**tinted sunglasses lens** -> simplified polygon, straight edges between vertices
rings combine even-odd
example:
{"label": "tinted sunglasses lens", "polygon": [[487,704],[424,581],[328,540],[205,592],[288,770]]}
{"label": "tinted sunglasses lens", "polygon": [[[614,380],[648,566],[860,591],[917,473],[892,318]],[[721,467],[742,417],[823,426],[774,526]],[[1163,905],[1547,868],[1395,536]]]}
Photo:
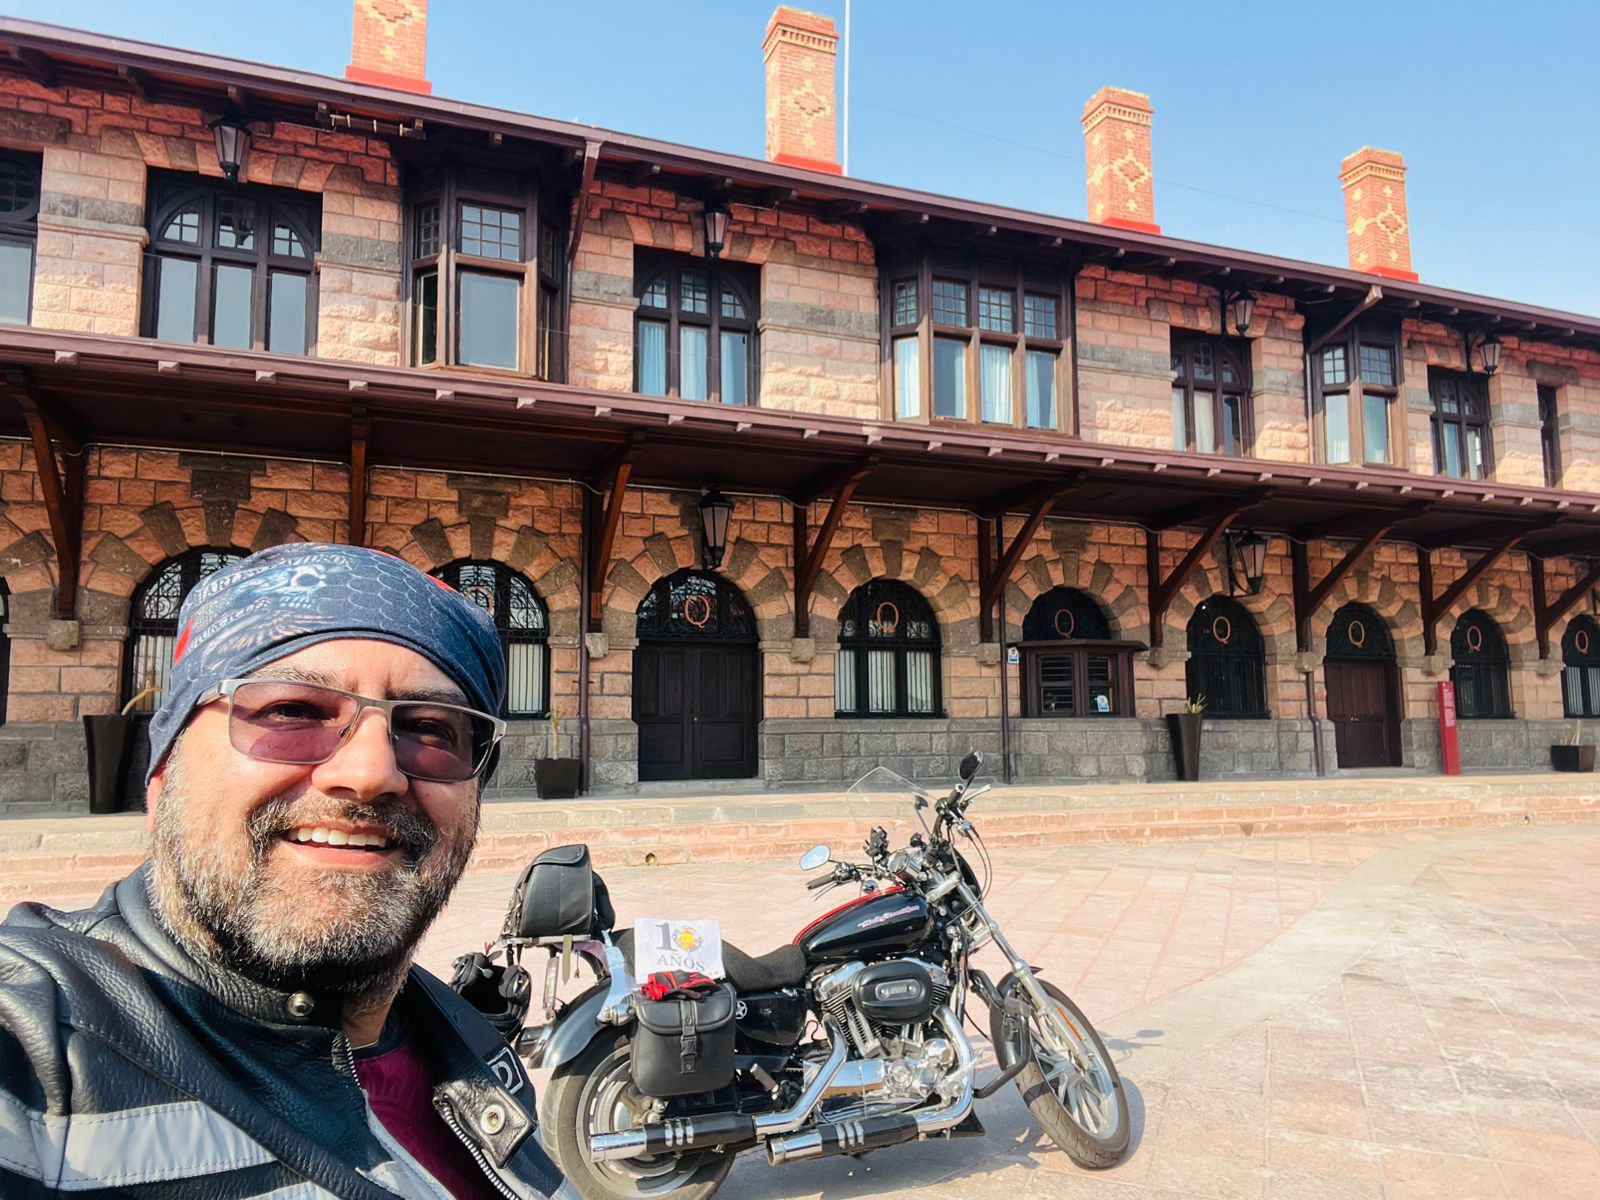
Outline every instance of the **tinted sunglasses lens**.
{"label": "tinted sunglasses lens", "polygon": [[230,741],[235,749],[255,759],[280,763],[309,764],[324,762],[336,751],[344,732],[357,712],[357,699],[325,688],[284,681],[244,681],[234,691],[230,708]]}
{"label": "tinted sunglasses lens", "polygon": [[418,779],[441,782],[462,782],[475,776],[493,744],[494,722],[485,715],[457,707],[419,702],[395,705],[391,719],[397,765],[407,775]]}

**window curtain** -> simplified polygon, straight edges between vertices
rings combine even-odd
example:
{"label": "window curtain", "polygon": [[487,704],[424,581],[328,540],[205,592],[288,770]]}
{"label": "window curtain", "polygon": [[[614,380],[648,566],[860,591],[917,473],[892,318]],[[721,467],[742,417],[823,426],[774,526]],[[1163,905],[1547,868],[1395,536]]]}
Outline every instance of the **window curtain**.
{"label": "window curtain", "polygon": [[680,396],[686,400],[704,401],[709,398],[708,385],[708,331],[699,327],[685,326],[680,328]]}
{"label": "window curtain", "polygon": [[638,327],[639,389],[642,394],[664,396],[667,390],[666,352],[667,326],[659,322],[640,322]]}
{"label": "window curtain", "polygon": [[1012,424],[1012,353],[1008,347],[984,345],[981,349],[980,362],[981,376],[982,414],[984,422]]}

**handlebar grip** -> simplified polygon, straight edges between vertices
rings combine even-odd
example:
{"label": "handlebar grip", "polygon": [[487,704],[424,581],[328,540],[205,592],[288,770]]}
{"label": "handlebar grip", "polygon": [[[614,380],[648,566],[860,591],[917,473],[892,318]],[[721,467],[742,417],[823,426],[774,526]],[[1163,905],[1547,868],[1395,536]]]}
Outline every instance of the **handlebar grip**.
{"label": "handlebar grip", "polygon": [[830,884],[836,882],[831,873],[827,875],[813,879],[806,884],[807,890],[817,890]]}

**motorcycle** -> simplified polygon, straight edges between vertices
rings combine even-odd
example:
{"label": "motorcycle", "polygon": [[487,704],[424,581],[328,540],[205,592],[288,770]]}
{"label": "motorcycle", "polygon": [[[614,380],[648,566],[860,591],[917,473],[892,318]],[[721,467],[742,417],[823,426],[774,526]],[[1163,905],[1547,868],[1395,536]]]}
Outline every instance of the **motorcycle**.
{"label": "motorcycle", "polygon": [[[968,853],[992,876],[992,863],[967,810],[989,787],[972,787],[983,758],[974,751],[961,763],[959,784],[937,800],[886,768],[876,768],[851,788],[852,795],[905,796],[923,829],[894,851],[883,828],[871,830],[862,863],[835,859],[826,845],[816,846],[799,861],[805,871],[829,868],[806,886],[821,893],[854,885],[858,895],[804,927],[791,944],[756,958],[724,944],[727,986],[698,1000],[648,1001],[632,973],[633,932],[616,933],[608,894],[582,847],[563,847],[540,856],[518,882],[502,936],[487,953],[459,960],[456,986],[493,1016],[529,1067],[552,1070],[540,1118],[546,1146],[577,1190],[590,1200],[634,1200],[647,1195],[706,1200],[722,1185],[738,1153],[761,1148],[774,1166],[835,1155],[852,1155],[932,1137],[982,1136],[974,1105],[1014,1081],[1038,1126],[1074,1161],[1087,1168],[1110,1167],[1126,1153],[1130,1132],[1127,1099],[1105,1044],[1080,1009],[1012,947],[983,904],[987,889]],[[976,1050],[966,1031],[974,997],[985,1005],[998,1073],[980,1083]],[[544,1025],[524,1025],[532,989],[523,956],[545,950]],[[574,956],[594,970],[595,985],[566,1002],[555,997]],[[997,984],[971,962],[976,951],[993,944],[1010,968]]]}

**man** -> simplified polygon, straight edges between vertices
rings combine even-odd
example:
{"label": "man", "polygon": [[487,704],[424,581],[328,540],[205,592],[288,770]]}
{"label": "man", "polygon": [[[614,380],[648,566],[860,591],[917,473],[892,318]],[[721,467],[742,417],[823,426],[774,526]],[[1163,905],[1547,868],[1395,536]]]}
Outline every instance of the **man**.
{"label": "man", "polygon": [[165,700],[152,721],[148,800],[151,858],[83,913],[21,904],[0,927],[0,1196],[13,1200],[42,1196],[356,1198],[574,1195],[537,1144],[532,1087],[515,1055],[478,1014],[410,959],[464,870],[476,838],[480,784],[491,775],[505,723],[496,717],[505,683],[501,648],[490,617],[456,591],[382,552],[325,544],[266,549],[200,582],[184,602]]}

